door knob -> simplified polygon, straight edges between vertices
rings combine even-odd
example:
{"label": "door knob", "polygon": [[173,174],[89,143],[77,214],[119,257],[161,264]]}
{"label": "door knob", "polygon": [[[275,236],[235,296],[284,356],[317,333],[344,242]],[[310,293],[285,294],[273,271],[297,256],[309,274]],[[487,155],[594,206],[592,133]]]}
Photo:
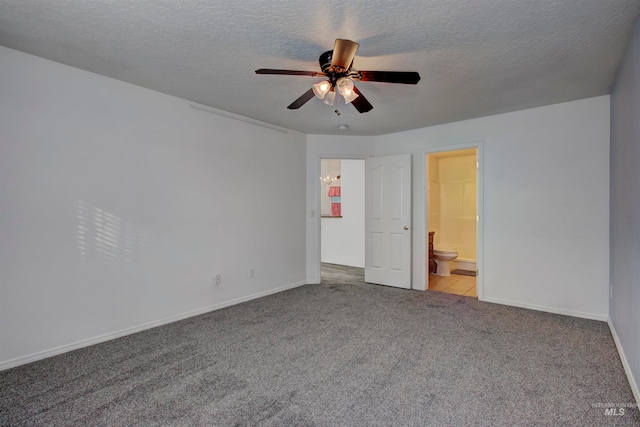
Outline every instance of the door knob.
{"label": "door knob", "polygon": [[409,226],[405,225],[404,228],[404,230],[409,230]]}

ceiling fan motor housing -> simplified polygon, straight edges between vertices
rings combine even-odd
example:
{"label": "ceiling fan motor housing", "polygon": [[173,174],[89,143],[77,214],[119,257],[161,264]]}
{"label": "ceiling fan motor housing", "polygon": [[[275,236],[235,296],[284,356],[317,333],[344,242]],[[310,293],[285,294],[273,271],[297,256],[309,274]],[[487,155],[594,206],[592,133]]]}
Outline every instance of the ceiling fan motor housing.
{"label": "ceiling fan motor housing", "polygon": [[320,55],[319,60],[320,65],[322,72],[326,72],[327,70],[331,65],[333,54],[333,50],[329,50],[331,51],[327,51]]}

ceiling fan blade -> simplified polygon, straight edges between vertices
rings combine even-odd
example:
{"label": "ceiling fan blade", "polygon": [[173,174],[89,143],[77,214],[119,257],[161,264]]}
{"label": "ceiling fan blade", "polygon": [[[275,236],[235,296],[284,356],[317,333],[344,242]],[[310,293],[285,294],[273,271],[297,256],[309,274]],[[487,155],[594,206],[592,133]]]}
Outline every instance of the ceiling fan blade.
{"label": "ceiling fan blade", "polygon": [[415,72],[380,71],[356,71],[352,78],[356,80],[393,83],[410,84],[417,84],[420,79],[419,73]]}
{"label": "ceiling fan blade", "polygon": [[359,45],[358,43],[349,40],[343,39],[336,39],[332,55],[331,67],[338,67],[343,69],[348,70],[352,62]]}
{"label": "ceiling fan blade", "polygon": [[315,96],[314,91],[313,93],[313,88],[311,88],[287,107],[289,109],[298,109],[303,105],[306,103]]}
{"label": "ceiling fan blade", "polygon": [[257,74],[285,75],[309,76],[316,77],[320,76],[321,77],[326,75],[321,72],[303,71],[291,70],[269,69],[259,69],[254,72]]}
{"label": "ceiling fan blade", "polygon": [[354,87],[353,91],[359,95],[359,96],[352,101],[351,103],[360,113],[364,113],[369,111],[374,108],[373,107],[370,103],[362,94],[356,87]]}

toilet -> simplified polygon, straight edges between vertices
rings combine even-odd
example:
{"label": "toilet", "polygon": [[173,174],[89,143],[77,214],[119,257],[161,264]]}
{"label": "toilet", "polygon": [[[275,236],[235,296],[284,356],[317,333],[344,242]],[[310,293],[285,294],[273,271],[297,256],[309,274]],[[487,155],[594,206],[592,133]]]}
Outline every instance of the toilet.
{"label": "toilet", "polygon": [[436,265],[434,275],[441,276],[450,276],[450,262],[458,257],[458,253],[456,248],[436,246],[433,252],[435,260],[434,260]]}

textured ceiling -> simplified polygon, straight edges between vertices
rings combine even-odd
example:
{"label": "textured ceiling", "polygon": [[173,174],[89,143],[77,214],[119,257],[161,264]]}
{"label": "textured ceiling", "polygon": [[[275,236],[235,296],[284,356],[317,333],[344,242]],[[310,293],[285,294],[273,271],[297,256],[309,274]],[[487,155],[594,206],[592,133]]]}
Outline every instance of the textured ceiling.
{"label": "textured ceiling", "polygon": [[[0,0],[0,41],[1,45],[251,118],[311,134],[376,135],[600,95],[609,93],[618,65],[640,10],[640,0],[409,0],[394,2],[383,0],[332,0],[316,1],[276,0],[254,1],[232,0],[123,0],[101,1],[71,0]],[[361,115],[350,105],[339,107],[341,115],[315,98],[297,111],[285,108],[320,79],[311,77],[255,75],[257,68],[277,68],[319,71],[318,56],[332,47],[336,38],[347,38],[361,43],[354,62],[354,70],[418,71],[423,79],[416,85],[358,82],[357,86],[375,107],[372,111]],[[350,126],[345,132],[336,128],[342,123]]]}

